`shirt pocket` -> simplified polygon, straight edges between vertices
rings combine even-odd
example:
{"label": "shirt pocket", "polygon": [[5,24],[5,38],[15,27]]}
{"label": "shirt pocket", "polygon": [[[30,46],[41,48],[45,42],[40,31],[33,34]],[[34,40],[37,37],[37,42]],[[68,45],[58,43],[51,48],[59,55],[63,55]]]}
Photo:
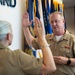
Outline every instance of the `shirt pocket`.
{"label": "shirt pocket", "polygon": [[60,51],[62,56],[71,57],[73,56],[71,48],[68,48],[64,46],[61,46]]}

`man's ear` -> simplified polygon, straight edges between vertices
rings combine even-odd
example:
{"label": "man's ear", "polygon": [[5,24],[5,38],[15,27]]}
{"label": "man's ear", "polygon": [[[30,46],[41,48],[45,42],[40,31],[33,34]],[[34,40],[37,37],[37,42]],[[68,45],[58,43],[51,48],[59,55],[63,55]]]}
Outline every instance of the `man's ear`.
{"label": "man's ear", "polygon": [[8,33],[6,38],[8,41],[10,37],[10,33]]}
{"label": "man's ear", "polygon": [[65,23],[65,20],[62,21]]}

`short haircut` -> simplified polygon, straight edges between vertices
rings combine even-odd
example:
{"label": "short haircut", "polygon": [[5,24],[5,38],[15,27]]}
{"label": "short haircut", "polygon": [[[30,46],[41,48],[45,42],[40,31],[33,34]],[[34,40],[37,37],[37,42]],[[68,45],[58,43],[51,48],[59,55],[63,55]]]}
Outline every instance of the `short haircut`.
{"label": "short haircut", "polygon": [[9,22],[2,20],[0,20],[0,40],[4,39],[5,38],[7,34],[11,32],[11,24]]}
{"label": "short haircut", "polygon": [[63,20],[64,18],[64,17],[62,13],[63,12],[56,11],[52,13],[49,15],[49,19],[53,14],[57,14],[61,16]]}

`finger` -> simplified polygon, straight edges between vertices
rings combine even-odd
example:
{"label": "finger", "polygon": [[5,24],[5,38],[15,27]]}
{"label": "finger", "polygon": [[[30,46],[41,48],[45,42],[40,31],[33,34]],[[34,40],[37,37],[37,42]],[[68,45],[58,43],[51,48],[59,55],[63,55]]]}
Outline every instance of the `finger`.
{"label": "finger", "polygon": [[26,11],[23,16],[23,18],[29,18],[29,15]]}
{"label": "finger", "polygon": [[54,59],[58,57],[57,56],[53,56]]}
{"label": "finger", "polygon": [[59,58],[59,56],[52,56],[55,58]]}
{"label": "finger", "polygon": [[55,60],[60,60],[60,58],[58,57],[54,57]]}
{"label": "finger", "polygon": [[40,25],[40,21],[36,16],[34,21],[35,25],[34,27],[35,33],[37,33],[38,38],[39,37],[41,29]]}
{"label": "finger", "polygon": [[35,19],[36,24],[39,24],[39,20],[36,16]]}
{"label": "finger", "polygon": [[33,22],[34,23],[32,19],[29,23],[30,26]]}
{"label": "finger", "polygon": [[38,19],[37,20],[38,23],[37,26],[40,30],[42,28],[43,29],[41,21]]}
{"label": "finger", "polygon": [[40,27],[44,27],[40,19],[39,24],[42,26]]}
{"label": "finger", "polygon": [[37,27],[38,29],[39,24],[39,20],[36,16],[35,19],[35,27]]}
{"label": "finger", "polygon": [[55,61],[58,61],[58,59],[54,58]]}
{"label": "finger", "polygon": [[34,23],[34,29],[36,27],[37,23],[36,17],[35,16]]}
{"label": "finger", "polygon": [[39,29],[37,29],[38,24],[38,20],[37,17],[35,17],[34,22],[34,27],[35,31]]}

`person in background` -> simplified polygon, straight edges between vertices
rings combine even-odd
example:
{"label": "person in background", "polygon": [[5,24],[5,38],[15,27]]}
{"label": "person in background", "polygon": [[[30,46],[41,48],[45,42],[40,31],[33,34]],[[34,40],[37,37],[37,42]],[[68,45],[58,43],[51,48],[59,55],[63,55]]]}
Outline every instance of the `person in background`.
{"label": "person in background", "polygon": [[[50,44],[51,51],[52,51],[55,63],[56,63],[57,69],[56,71],[50,74],[47,75],[74,75],[75,65],[75,57],[74,59],[75,55],[75,37],[72,33],[71,35],[67,29],[65,29],[65,21],[64,17],[61,12],[53,12],[53,13],[49,15],[49,20],[53,30],[53,34],[48,34],[45,36],[48,43],[49,44]],[[39,42],[38,38],[34,38],[29,31],[28,26],[30,26],[32,22],[30,21],[29,20],[29,14],[25,13],[23,17],[23,25],[25,26],[24,30],[24,34],[27,41],[29,45],[30,46],[32,46],[36,49],[42,48],[39,46]],[[36,31],[35,27],[34,30],[35,31]],[[37,25],[37,24],[38,23],[34,24]],[[43,46],[42,50],[44,48]],[[28,17],[25,17],[26,16]]]}
{"label": "person in background", "polygon": [[[42,47],[43,45],[44,49],[43,47],[42,50],[43,56],[43,60],[40,58],[38,59],[33,56],[27,54],[21,50],[17,49],[17,50],[12,51],[8,46],[12,44],[13,36],[11,24],[9,22],[2,20],[0,20],[0,75],[32,75],[30,74],[35,75],[37,75],[45,73],[45,74],[54,72],[56,69],[56,68],[53,58],[51,51],[49,47],[50,46],[46,47],[48,44],[45,38],[45,33],[43,33],[43,29],[42,25],[40,29],[39,26],[38,28],[39,22],[37,26],[36,24],[36,31],[38,31],[36,34],[38,38],[39,42],[39,45]],[[37,21],[37,19],[34,20]],[[24,25],[23,26],[24,28]],[[39,33],[40,32],[42,33]]]}

